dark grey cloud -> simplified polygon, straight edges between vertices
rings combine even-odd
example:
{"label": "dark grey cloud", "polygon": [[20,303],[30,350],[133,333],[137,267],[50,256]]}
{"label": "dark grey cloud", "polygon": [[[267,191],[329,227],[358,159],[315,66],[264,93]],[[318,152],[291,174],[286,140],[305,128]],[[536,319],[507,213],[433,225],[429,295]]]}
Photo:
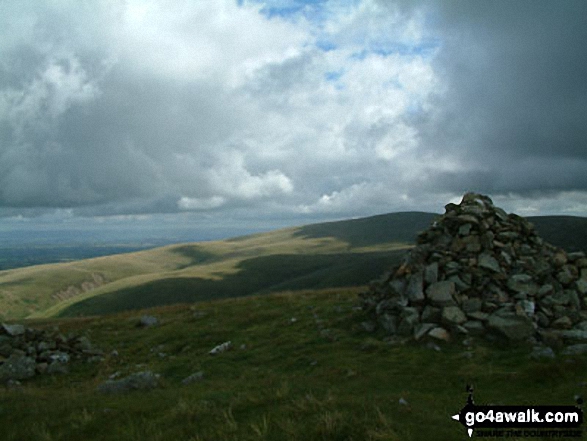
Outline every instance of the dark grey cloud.
{"label": "dark grey cloud", "polygon": [[552,190],[586,190],[587,128],[587,30],[583,20],[587,13],[587,3],[580,1],[553,2],[547,1],[521,1],[457,2],[435,3],[439,19],[432,32],[440,32],[442,44],[434,63],[435,70],[447,88],[446,92],[438,96],[435,105],[438,112],[430,114],[428,120],[418,122],[424,148],[456,156],[473,169],[455,173],[453,177],[441,174],[440,182],[456,191],[469,187],[506,194],[512,192],[531,194]]}
{"label": "dark grey cloud", "polygon": [[[72,1],[49,3],[14,0],[0,4],[0,216],[38,216],[52,210],[65,216],[113,216],[192,212],[220,221],[230,218],[316,219],[321,216],[356,216],[403,209],[441,210],[446,201],[469,189],[490,193],[511,206],[587,213],[587,30],[583,23],[587,8],[584,1],[388,2],[370,0],[349,4],[331,1],[289,10],[286,2],[214,2],[207,4],[180,0],[176,3],[132,1],[95,5]],[[268,7],[282,12],[267,15]]]}

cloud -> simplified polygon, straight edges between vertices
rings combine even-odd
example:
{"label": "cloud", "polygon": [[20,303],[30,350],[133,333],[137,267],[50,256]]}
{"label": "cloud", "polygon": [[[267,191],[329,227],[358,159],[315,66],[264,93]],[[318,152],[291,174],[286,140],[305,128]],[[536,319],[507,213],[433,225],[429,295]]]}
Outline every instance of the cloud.
{"label": "cloud", "polygon": [[587,30],[581,21],[587,10],[584,2],[502,1],[484,3],[364,0],[355,2],[248,1],[172,2],[134,0],[93,4],[71,1],[43,3],[11,0],[0,3],[0,163],[0,216],[35,216],[44,211],[84,216],[195,212],[221,221],[230,215],[251,218],[290,216],[293,222],[303,222],[304,216],[345,217],[399,210],[441,209],[445,202],[468,190],[488,192],[509,206],[581,212],[587,187],[587,113],[587,61],[584,55]]}

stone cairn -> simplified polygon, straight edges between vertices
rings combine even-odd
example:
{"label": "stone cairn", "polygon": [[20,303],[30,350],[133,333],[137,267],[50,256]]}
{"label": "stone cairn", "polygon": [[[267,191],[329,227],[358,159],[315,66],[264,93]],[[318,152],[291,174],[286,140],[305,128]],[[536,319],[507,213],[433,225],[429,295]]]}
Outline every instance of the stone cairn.
{"label": "stone cairn", "polygon": [[366,329],[378,326],[391,336],[421,339],[451,340],[461,336],[498,336],[508,341],[525,341],[557,349],[568,343],[581,343],[587,348],[587,261],[584,252],[568,253],[545,242],[535,233],[533,225],[520,216],[509,214],[494,205],[490,197],[467,192],[459,205],[451,203],[445,206],[446,212],[425,231],[418,235],[416,246],[408,252],[401,265],[371,284],[369,290],[361,295],[363,309],[370,315],[373,321],[363,323]]}
{"label": "stone cairn", "polygon": [[57,330],[49,331],[27,328],[19,324],[0,324],[0,384],[13,385],[18,385],[20,380],[31,378],[38,374],[60,374],[69,372],[69,363],[71,359],[82,359],[89,362],[102,361],[103,351],[93,347],[88,337],[72,335],[65,336]]}

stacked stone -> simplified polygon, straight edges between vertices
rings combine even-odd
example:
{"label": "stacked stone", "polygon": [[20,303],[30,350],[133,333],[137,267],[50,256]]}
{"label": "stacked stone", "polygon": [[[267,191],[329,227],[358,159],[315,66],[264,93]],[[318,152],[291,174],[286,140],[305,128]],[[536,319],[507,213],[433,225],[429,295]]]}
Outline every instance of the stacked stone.
{"label": "stacked stone", "polygon": [[38,374],[68,373],[68,364],[72,358],[96,361],[103,355],[102,351],[93,347],[87,337],[73,335],[65,336],[57,331],[52,332],[27,328],[19,324],[0,324],[0,384],[11,383],[30,378]]}
{"label": "stacked stone", "polygon": [[371,284],[369,291],[361,295],[364,308],[379,326],[389,334],[419,339],[429,337],[447,340],[458,335],[499,335],[509,340],[548,340],[549,345],[562,344],[564,340],[587,340],[587,259],[583,252],[568,253],[543,241],[534,230],[533,225],[520,216],[509,214],[494,205],[489,197],[467,192],[459,205],[448,204],[444,215],[418,236],[417,246],[408,253],[400,266]]}

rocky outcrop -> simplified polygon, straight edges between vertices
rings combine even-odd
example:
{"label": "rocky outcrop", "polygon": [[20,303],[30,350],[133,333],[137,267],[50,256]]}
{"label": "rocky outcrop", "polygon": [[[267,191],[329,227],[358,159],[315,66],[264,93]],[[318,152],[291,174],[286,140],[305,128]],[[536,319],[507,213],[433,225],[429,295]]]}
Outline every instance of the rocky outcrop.
{"label": "rocky outcrop", "polygon": [[66,337],[57,330],[51,332],[27,328],[19,324],[0,324],[0,384],[27,379],[39,374],[48,374],[67,373],[69,369],[69,364],[72,359],[82,359],[90,361],[95,361],[103,355],[102,351],[93,347],[87,337],[70,334]]}
{"label": "rocky outcrop", "polygon": [[494,205],[490,197],[468,192],[459,205],[448,204],[444,215],[440,216],[429,228],[418,236],[417,246],[409,251],[401,265],[371,284],[369,291],[361,294],[363,308],[377,325],[388,334],[419,339],[427,337],[445,340],[461,335],[488,335],[499,336],[509,341],[544,340],[555,344],[587,342],[587,258],[583,252],[568,253],[549,244],[539,237],[530,223],[520,216],[509,214]]}

